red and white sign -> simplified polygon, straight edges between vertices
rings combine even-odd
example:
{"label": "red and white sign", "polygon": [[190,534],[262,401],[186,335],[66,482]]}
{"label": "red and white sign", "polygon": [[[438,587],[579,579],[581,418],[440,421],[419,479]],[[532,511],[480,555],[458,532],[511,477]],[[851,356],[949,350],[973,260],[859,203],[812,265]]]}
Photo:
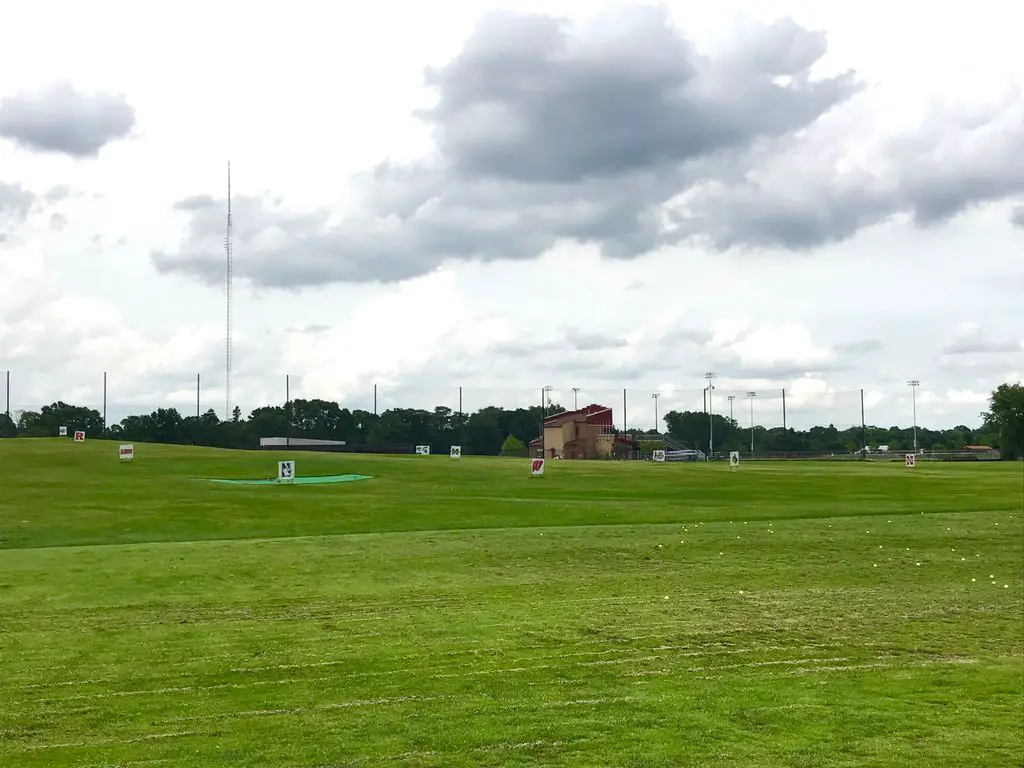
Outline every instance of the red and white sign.
{"label": "red and white sign", "polygon": [[916,465],[916,454],[910,453],[905,455],[905,464],[907,468],[914,468]]}
{"label": "red and white sign", "polygon": [[134,457],[134,448],[133,444],[122,444],[119,448],[119,457],[121,461],[132,461]]}
{"label": "red and white sign", "polygon": [[539,476],[544,474],[545,463],[545,459],[532,459],[531,464],[531,475],[535,476]]}
{"label": "red and white sign", "polygon": [[86,438],[86,433],[83,431],[75,431],[73,437],[73,442],[84,442]]}

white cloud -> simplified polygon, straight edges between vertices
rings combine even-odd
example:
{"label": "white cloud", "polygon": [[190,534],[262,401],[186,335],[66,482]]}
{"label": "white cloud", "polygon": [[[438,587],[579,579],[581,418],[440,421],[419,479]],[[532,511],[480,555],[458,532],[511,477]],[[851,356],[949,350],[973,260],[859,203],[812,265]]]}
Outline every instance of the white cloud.
{"label": "white cloud", "polygon": [[[784,386],[788,424],[859,424],[862,388],[868,422],[909,424],[912,406],[906,379],[919,377],[918,424],[974,424],[992,387],[1024,376],[1022,229],[1009,224],[1016,200],[986,202],[924,230],[901,218],[877,222],[846,241],[791,254],[776,246],[713,255],[692,244],[663,246],[634,261],[603,260],[594,248],[560,241],[535,259],[487,264],[447,261],[439,270],[396,285],[340,285],[284,294],[237,286],[234,397],[244,409],[284,398],[284,375],[291,374],[292,396],[323,396],[367,408],[377,382],[381,401],[423,406],[452,401],[461,385],[467,406],[534,403],[545,383],[564,404],[572,401],[571,386],[621,412],[621,389],[627,387],[628,423],[654,426],[654,390],[660,416],[673,407],[703,408],[704,371],[719,372],[713,408],[750,419],[746,391],[755,389],[755,420],[781,425]],[[148,254],[177,244],[184,221],[170,206],[190,194],[221,195],[225,161],[231,154],[236,192],[254,196],[270,191],[291,211],[328,210],[336,221],[360,206],[367,182],[346,180],[383,159],[413,160],[431,152],[430,135],[410,114],[430,101],[422,86],[422,69],[453,58],[483,8],[461,0],[441,8],[403,5],[398,26],[394,3],[365,7],[355,25],[345,13],[298,1],[285,13],[257,8],[233,21],[238,31],[225,51],[216,32],[223,10],[187,3],[162,19],[160,36],[124,34],[148,15],[111,4],[62,5],[60,28],[49,25],[51,57],[38,57],[30,39],[10,38],[0,50],[0,99],[65,80],[84,93],[124,94],[137,120],[133,141],[108,143],[96,157],[76,160],[0,140],[4,180],[33,194],[0,214],[0,369],[12,370],[12,405],[32,408],[59,398],[100,406],[104,371],[108,371],[109,412],[117,418],[133,408],[175,405],[191,413],[196,373],[201,374],[201,406],[224,410],[223,290],[155,274]],[[770,0],[748,14],[769,21],[790,13],[803,25],[828,31],[828,49],[815,74],[856,69],[870,87],[809,134],[802,149],[760,169],[766,186],[783,190],[790,176],[809,175],[818,185],[794,190],[789,206],[837,191],[860,199],[865,169],[894,179],[893,137],[926,129],[934,152],[975,159],[985,147],[966,129],[1006,101],[1006,83],[1024,80],[1015,37],[1020,11],[980,0],[967,17],[955,7],[930,9],[929,34],[921,34],[919,12],[883,3],[846,5]],[[672,3],[675,14],[705,53],[733,46],[737,2],[699,8]],[[23,3],[4,17],[11,28],[39,28],[54,11]],[[598,4],[518,2],[514,7],[587,16]],[[282,230],[264,229],[252,248],[289,242]],[[1013,170],[976,164],[977,183]],[[224,58],[251,62],[243,73],[220,66]],[[387,200],[410,200],[401,186]],[[280,55],[262,56],[269,40]],[[235,248],[241,267],[251,252]]]}

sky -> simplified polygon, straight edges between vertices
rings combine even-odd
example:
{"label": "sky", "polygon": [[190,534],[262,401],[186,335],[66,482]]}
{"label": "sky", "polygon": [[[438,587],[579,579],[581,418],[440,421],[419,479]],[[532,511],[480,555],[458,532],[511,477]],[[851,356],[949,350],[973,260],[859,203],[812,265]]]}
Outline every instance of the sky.
{"label": "sky", "polygon": [[913,4],[765,0],[709,4],[564,2],[327,4],[294,0],[287,5],[139,4],[101,0],[87,5],[42,1],[5,9],[6,36],[0,50],[0,371],[8,370],[12,412],[60,400],[102,408],[105,373],[109,421],[160,407],[225,411],[225,238],[227,166],[231,162],[234,272],[232,404],[245,411],[297,397],[334,399],[347,406],[403,407],[536,405],[546,386],[554,402],[612,405],[619,426],[651,428],[672,408],[703,409],[706,373],[716,373],[711,408],[744,424],[781,425],[795,426],[860,424],[896,425],[975,426],[994,386],[1024,379],[1024,62],[1016,47],[1024,10],[993,0],[930,7],[925,20]]}

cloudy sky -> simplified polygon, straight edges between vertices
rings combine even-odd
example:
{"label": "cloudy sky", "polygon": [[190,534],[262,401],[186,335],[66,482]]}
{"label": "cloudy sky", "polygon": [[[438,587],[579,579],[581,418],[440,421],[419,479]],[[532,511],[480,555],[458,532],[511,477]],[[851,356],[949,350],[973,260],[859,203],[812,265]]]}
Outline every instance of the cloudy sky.
{"label": "cloudy sky", "polygon": [[164,6],[99,0],[87,5],[42,1],[5,9],[6,37],[0,51],[0,370],[10,369],[12,411],[62,399],[99,407],[106,370],[110,418],[163,405],[194,411],[197,373],[202,407],[224,412],[226,163],[232,161],[235,274],[235,360],[231,399],[244,409],[284,399],[287,373],[292,396],[337,399],[349,407],[387,406],[457,406],[461,386],[464,408],[534,403],[545,385],[563,405],[582,400],[612,404],[622,425],[622,389],[627,388],[627,426],[654,426],[654,408],[701,407],[705,372],[717,371],[714,408],[750,420],[746,391],[756,391],[755,422],[778,425],[784,387],[790,425],[859,423],[861,388],[870,424],[911,423],[910,379],[917,379],[917,423],[938,426],[975,423],[993,386],[1024,377],[1024,69],[1018,38],[1024,11],[994,0],[932,6],[924,19],[917,4],[764,0],[710,4],[561,2],[338,4],[293,0],[286,6],[179,3]]}

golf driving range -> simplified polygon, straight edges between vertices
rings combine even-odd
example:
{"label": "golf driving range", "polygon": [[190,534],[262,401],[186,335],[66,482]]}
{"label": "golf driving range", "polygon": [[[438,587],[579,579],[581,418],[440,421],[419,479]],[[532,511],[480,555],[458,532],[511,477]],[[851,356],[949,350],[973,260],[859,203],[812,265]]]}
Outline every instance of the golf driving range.
{"label": "golf driving range", "polygon": [[[1020,462],[923,463],[809,462],[677,463],[550,461],[543,476],[533,477],[528,460],[235,451],[135,443],[133,461],[119,462],[116,442],[9,438],[0,442],[0,766],[20,766],[602,766],[1020,766],[1024,733],[1024,476]],[[295,460],[294,483],[276,482],[278,460]],[[346,477],[357,482],[314,482],[325,477]]]}

